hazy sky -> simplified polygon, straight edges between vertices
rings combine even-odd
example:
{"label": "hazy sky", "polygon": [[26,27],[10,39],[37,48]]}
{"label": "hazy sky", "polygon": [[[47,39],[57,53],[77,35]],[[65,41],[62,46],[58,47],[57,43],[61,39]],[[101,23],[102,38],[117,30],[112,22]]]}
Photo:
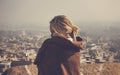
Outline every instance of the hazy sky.
{"label": "hazy sky", "polygon": [[97,22],[95,21],[102,22],[120,22],[120,0],[0,0],[0,24],[22,24],[26,23],[31,24],[39,24],[44,25],[48,24],[51,19],[56,15],[60,15],[62,14],[66,15],[75,22],[79,23],[80,22]]}

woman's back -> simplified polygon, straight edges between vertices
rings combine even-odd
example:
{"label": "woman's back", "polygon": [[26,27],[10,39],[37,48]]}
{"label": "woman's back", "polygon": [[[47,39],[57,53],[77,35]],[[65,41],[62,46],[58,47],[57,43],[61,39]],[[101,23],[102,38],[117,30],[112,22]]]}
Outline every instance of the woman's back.
{"label": "woman's back", "polygon": [[80,57],[79,50],[81,49],[68,40],[60,37],[54,37],[44,42],[45,45],[41,47],[43,48],[40,48],[45,50],[42,51],[41,49],[41,53],[39,53],[37,58],[35,59],[37,59],[36,63],[39,67],[40,70],[39,71],[41,70],[42,75],[79,75],[80,71]]}

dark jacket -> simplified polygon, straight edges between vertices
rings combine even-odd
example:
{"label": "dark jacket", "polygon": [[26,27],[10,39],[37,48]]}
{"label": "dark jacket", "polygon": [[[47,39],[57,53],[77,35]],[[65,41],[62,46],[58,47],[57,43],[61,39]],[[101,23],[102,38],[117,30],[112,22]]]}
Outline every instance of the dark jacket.
{"label": "dark jacket", "polygon": [[44,42],[39,50],[39,51],[35,60],[34,64],[36,64],[38,68],[38,75],[80,75],[80,47],[78,47],[78,46],[74,44],[70,41],[64,38],[59,37],[55,36],[57,37],[53,37],[44,41]]}

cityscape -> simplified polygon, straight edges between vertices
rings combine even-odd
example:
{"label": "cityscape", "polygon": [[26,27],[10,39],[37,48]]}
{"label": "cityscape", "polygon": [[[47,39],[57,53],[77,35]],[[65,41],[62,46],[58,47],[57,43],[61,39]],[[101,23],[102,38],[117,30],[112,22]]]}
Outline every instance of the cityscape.
{"label": "cityscape", "polygon": [[[0,72],[2,72],[6,70],[3,68],[11,68],[13,66],[26,65],[32,63],[33,63],[34,60],[36,56],[37,52],[39,49],[41,45],[45,38],[47,38],[48,34],[47,36],[47,32],[44,36],[44,33],[38,33],[32,32],[34,33],[28,32],[24,31],[26,30],[23,30],[19,31],[0,31],[0,35],[1,33],[0,38]],[[5,67],[6,66],[8,67]]]}
{"label": "cityscape", "polygon": [[[7,70],[11,68],[17,67],[18,66],[33,65],[34,60],[39,49],[44,40],[50,37],[50,33],[48,32],[43,31],[37,32],[39,31],[20,30],[15,30],[5,31],[1,30],[0,33],[0,73],[1,75]],[[119,40],[120,38],[118,37],[119,35],[119,33],[115,34],[113,33],[119,31],[113,27],[109,27],[109,31],[107,27],[106,29],[105,27],[104,33],[99,36],[98,35],[92,36],[95,34],[90,34],[85,32],[86,31],[82,31],[78,34],[83,38],[84,47],[81,51],[80,49],[80,63],[83,64],[103,64],[108,62],[115,63],[119,63],[120,61],[120,52],[119,47],[120,43]],[[111,33],[109,35],[108,31],[109,32]],[[83,74],[83,75],[85,74],[81,73],[81,75]],[[110,32],[111,30],[112,32],[112,33]],[[80,69],[82,70],[82,68]],[[80,71],[82,72],[84,71]],[[107,35],[104,35],[105,34]],[[110,37],[111,36],[113,37]],[[35,68],[35,65],[34,66]]]}

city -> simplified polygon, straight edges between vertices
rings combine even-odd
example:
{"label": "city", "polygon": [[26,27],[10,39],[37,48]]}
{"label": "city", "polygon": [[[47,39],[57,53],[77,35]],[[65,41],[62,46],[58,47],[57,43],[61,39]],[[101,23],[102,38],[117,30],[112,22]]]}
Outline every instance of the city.
{"label": "city", "polygon": [[[0,64],[0,73],[2,73],[8,69],[13,67],[20,66],[29,65],[33,64],[34,60],[39,49],[41,45],[45,39],[50,37],[50,36],[49,32],[35,32],[23,30],[18,30],[16,31],[0,31]],[[95,63],[100,64],[108,62],[116,63],[120,62],[119,55],[119,42],[117,43],[117,42],[111,39],[111,37],[101,37],[97,38],[92,37],[92,39],[90,36],[83,32],[80,32],[82,39],[83,37],[84,43],[84,47],[81,51],[80,49],[80,63],[83,64],[93,64]],[[116,42],[117,44],[116,46]],[[117,50],[114,50],[115,49]]]}
{"label": "city", "polygon": [[[6,71],[5,70],[8,68],[10,68],[14,66],[25,65],[29,64],[33,62],[36,56],[37,52],[39,49],[43,41],[46,37],[48,35],[44,35],[44,33],[33,33],[27,32],[23,30],[21,31],[1,31],[0,34],[1,32],[0,39],[0,72]],[[5,67],[6,69],[4,69]]]}

